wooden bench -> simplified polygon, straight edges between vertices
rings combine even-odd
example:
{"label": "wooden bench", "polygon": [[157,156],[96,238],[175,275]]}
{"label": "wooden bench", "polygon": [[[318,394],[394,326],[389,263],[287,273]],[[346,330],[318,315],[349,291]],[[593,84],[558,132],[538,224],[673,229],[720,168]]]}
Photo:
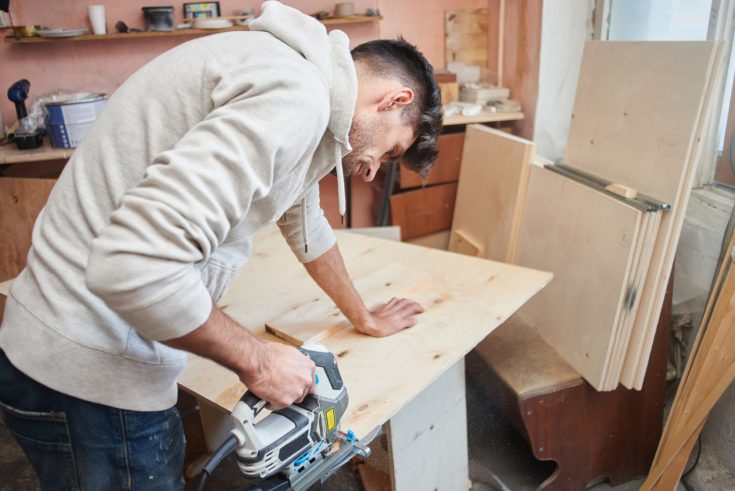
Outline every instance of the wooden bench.
{"label": "wooden bench", "polygon": [[583,490],[591,481],[606,478],[615,485],[647,474],[662,432],[668,346],[671,321],[671,284],[669,284],[651,358],[642,391],[628,390],[621,386],[613,392],[598,392],[587,383],[531,328],[527,326],[517,317],[513,317],[490,335],[475,349],[474,354],[467,362],[485,364],[488,369],[472,371],[482,375],[481,385],[491,400],[515,428],[529,443],[536,459],[556,461],[557,470],[539,486],[541,490]]}

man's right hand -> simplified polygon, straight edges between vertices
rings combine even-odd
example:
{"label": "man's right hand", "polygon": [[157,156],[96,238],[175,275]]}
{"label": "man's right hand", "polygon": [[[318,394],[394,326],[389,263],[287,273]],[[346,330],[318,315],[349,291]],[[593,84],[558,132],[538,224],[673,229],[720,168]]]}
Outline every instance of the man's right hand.
{"label": "man's right hand", "polygon": [[276,410],[302,401],[308,393],[313,393],[316,389],[315,378],[316,368],[314,363],[310,358],[291,346],[273,342],[257,340],[255,352],[255,363],[253,368],[239,374],[241,380],[254,394],[268,402],[271,409]]}
{"label": "man's right hand", "polygon": [[315,377],[316,368],[311,359],[291,346],[258,339],[224,313],[220,308],[214,306],[207,321],[198,328],[181,337],[163,341],[167,345],[178,349],[182,349],[213,360],[235,372],[243,383],[256,395],[268,402],[272,409],[279,409],[302,401],[307,394],[316,390]]}

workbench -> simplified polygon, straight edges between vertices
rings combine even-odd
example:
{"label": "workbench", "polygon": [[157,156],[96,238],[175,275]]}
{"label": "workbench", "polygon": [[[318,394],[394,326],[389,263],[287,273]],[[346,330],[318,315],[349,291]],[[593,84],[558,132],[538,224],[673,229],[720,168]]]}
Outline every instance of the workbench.
{"label": "workbench", "polygon": [[[410,297],[425,307],[416,326],[385,338],[374,338],[362,335],[348,327],[325,338],[322,343],[338,357],[338,362],[351,402],[342,421],[342,429],[352,429],[359,439],[383,425],[388,436],[387,472],[391,478],[391,488],[398,490],[432,489],[447,490],[468,489],[468,468],[464,364],[465,355],[552,279],[547,273],[419,246],[337,231],[338,242],[350,275],[355,277],[390,263],[429,273],[433,279],[416,290]],[[276,340],[264,331],[265,323],[292,309],[325,297],[293,255],[275,227],[267,227],[256,235],[252,257],[220,302],[224,311],[259,337]],[[208,446],[212,448],[225,437],[229,428],[228,414],[246,390],[235,374],[208,360],[192,355],[179,380],[180,387],[198,398]]]}

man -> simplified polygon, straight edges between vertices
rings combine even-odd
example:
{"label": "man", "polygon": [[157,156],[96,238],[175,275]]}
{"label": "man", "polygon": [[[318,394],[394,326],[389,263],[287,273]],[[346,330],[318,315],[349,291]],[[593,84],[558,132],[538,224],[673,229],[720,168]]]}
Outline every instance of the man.
{"label": "man", "polygon": [[211,359],[236,372],[245,385],[276,408],[300,401],[314,386],[314,364],[292,347],[257,339],[214,305],[250,254],[252,234],[262,226],[276,220],[290,246],[311,275],[361,333],[382,337],[413,325],[421,307],[410,300],[394,299],[370,313],[350,282],[332,232],[319,206],[318,181],[336,166],[342,213],[344,209],[343,171],[371,181],[382,162],[403,156],[405,166],[423,174],[436,158],[435,139],[441,123],[440,101],[429,63],[403,40],[370,42],[349,52],[347,36],[337,31],[328,35],[320,23],[276,2],[268,2],[247,33],[228,33],[192,41],[165,53],[142,68],[118,89],[62,174],[36,224],[28,265],[12,286],[0,335],[0,399],[6,422],[36,469],[44,489],[177,489],[182,487],[183,434],[176,408],[176,378],[186,362],[185,350]]}

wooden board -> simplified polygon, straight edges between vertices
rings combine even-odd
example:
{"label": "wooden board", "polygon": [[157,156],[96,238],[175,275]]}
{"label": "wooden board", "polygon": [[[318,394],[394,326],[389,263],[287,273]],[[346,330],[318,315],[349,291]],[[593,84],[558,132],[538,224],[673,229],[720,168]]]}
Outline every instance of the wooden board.
{"label": "wooden board", "polygon": [[[266,323],[266,331],[296,346],[320,341],[342,329],[351,327],[350,323],[326,294],[322,294],[311,301],[301,305]],[[395,263],[386,263],[375,270],[367,272],[363,275],[353,278],[354,286],[360,294],[367,308],[371,310],[388,301],[393,297],[408,298],[432,279],[424,272],[410,269]]]}
{"label": "wooden board", "polygon": [[[358,438],[387,421],[459,360],[546,284],[551,278],[550,274],[519,267],[406,244],[351,234],[337,230],[336,235],[349,272],[354,278],[375,269],[389,260],[408,268],[423,271],[439,281],[441,285],[423,290],[416,299],[426,308],[416,326],[386,338],[371,338],[346,329],[324,339],[323,344],[338,356],[339,367],[349,393],[350,403],[343,421],[344,427],[353,429]],[[228,314],[259,337],[274,340],[263,328],[266,322],[309,300],[319,289],[293,255],[275,227],[268,227],[255,236],[252,258],[234,281],[220,304]],[[227,411],[232,409],[246,389],[235,374],[208,360],[192,355],[179,380],[181,387],[220,406]]]}
{"label": "wooden board", "polygon": [[642,290],[641,306],[635,322],[621,376],[621,382],[625,387],[640,389],[644,378],[654,335],[652,326],[656,324],[665,293],[665,285],[668,281],[687,206],[691,185],[696,174],[694,169],[701,146],[700,142],[715,77],[712,73],[717,69],[722,69],[722,46],[703,42],[699,44],[710,46],[710,50],[707,54],[709,63],[706,68],[704,86],[699,93],[691,96],[699,100],[699,108],[692,131],[692,143],[684,157],[681,173],[682,184],[675,200],[670,203],[672,207],[671,211],[663,215],[647,274],[646,281]]}
{"label": "wooden board", "polygon": [[479,250],[477,254],[489,259],[507,262],[514,262],[516,247],[526,190],[530,163],[534,153],[534,143],[481,125],[472,125],[467,127],[450,242],[450,250],[457,252],[467,252],[467,242]]}
{"label": "wooden board", "polygon": [[407,241],[408,243],[421,246],[440,250],[447,251],[449,242],[450,230],[442,230],[444,231],[437,232],[423,236],[414,238]]}
{"label": "wooden board", "polygon": [[735,350],[735,309],[732,304],[735,299],[735,270],[733,264],[731,239],[724,262],[719,270],[707,308],[690,356],[685,373],[680,384],[650,473],[642,489],[669,489],[679,481],[689,455],[711,409],[735,378],[735,359],[732,354]]}
{"label": "wooden board", "polygon": [[706,84],[714,46],[713,42],[610,42],[586,42],[564,159],[564,163],[607,180],[637,189],[641,193],[668,203],[676,202],[682,186],[689,153],[695,138],[695,130]]}
{"label": "wooden board", "polygon": [[401,239],[405,240],[444,230],[451,227],[457,187],[457,183],[448,183],[393,195],[390,199],[392,224],[401,227]]}
{"label": "wooden board", "polygon": [[605,389],[605,369],[612,352],[615,330],[622,313],[643,212],[580,183],[545,169],[533,166],[531,169],[526,204],[518,246],[518,264],[529,267],[551,270],[555,276],[553,283],[519,312],[520,317],[531,326],[538,329],[542,337],[555,349],[594,387],[600,390]]}
{"label": "wooden board", "polygon": [[459,177],[465,133],[455,133],[442,135],[438,138],[438,158],[436,163],[430,171],[426,179],[422,179],[419,175],[405,168],[399,168],[400,177],[399,184],[401,189],[405,189],[425,186],[442,183],[457,181]]}
{"label": "wooden board", "polygon": [[487,67],[488,14],[487,9],[462,9],[445,11],[445,63],[460,62],[466,65],[476,65],[482,68]]}
{"label": "wooden board", "polygon": [[624,311],[613,345],[614,351],[608,369],[608,390],[614,390],[619,384],[623,366],[634,324],[640,307],[641,291],[644,287],[645,281],[661,220],[662,212],[644,213],[641,229],[641,238],[632,270],[629,291],[630,304]]}
{"label": "wooden board", "polygon": [[52,188],[56,181],[52,179],[0,178],[0,243],[0,281],[14,278],[25,267],[27,253],[30,248],[33,226],[37,217],[47,200]]}

